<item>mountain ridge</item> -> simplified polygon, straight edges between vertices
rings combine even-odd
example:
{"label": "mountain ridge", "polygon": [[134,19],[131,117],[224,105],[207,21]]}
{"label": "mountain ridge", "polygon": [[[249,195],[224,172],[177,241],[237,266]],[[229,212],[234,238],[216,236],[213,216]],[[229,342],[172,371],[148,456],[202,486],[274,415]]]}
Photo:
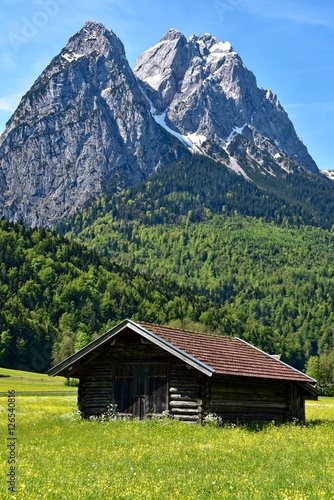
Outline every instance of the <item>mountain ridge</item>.
{"label": "mountain ridge", "polygon": [[[138,57],[133,71],[129,66],[121,40],[101,24],[89,20],[80,31],[71,38],[59,54],[55,56],[21,101],[0,138],[0,215],[15,221],[21,219],[29,226],[54,227],[77,213],[88,203],[145,181],[157,171],[184,159],[191,159],[191,153],[205,155],[271,193],[271,183],[278,191],[287,172],[309,176],[309,172],[319,175],[319,170],[295,132],[292,124],[273,92],[257,88],[255,76],[246,67],[229,42],[223,42],[208,34],[186,38],[176,29],[169,30],[157,44]],[[269,178],[270,182],[261,182],[261,178]]]}

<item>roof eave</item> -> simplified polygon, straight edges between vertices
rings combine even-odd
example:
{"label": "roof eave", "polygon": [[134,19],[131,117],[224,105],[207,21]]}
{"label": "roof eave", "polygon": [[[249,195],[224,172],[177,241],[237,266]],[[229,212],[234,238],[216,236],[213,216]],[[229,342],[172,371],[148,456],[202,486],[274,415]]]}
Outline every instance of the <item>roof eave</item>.
{"label": "roof eave", "polygon": [[245,344],[270,358],[276,362],[281,364],[297,373],[305,378],[305,381],[299,380],[300,384],[301,383],[309,384],[311,386],[313,386],[317,384],[317,380],[316,380],[288,364],[284,362],[279,359],[273,357],[273,356],[250,344],[244,340],[240,338],[236,337],[236,339],[244,343]]}
{"label": "roof eave", "polygon": [[91,342],[81,349],[53,367],[46,373],[50,376],[54,376],[58,375],[67,376],[61,373],[63,370],[68,369],[72,365],[91,352],[97,347],[110,340],[111,338],[119,333],[127,326],[128,320],[125,320],[109,330],[104,334]]}
{"label": "roof eave", "polygon": [[308,395],[305,399],[318,400],[319,392],[316,386],[316,385],[311,384],[306,382],[307,383],[301,383],[301,385],[306,392],[307,390]]}

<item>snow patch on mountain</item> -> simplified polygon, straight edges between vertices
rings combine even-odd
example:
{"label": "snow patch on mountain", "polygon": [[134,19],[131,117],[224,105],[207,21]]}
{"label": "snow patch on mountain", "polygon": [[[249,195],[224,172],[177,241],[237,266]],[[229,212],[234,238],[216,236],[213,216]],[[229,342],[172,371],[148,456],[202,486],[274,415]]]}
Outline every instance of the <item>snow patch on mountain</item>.
{"label": "snow patch on mountain", "polygon": [[210,49],[210,54],[213,55],[220,57],[221,53],[224,52],[230,52],[232,49],[231,43],[227,41],[225,42],[219,41],[213,45]]}
{"label": "snow patch on mountain", "polygon": [[323,175],[324,175],[331,180],[334,181],[334,170],[322,170],[319,172]]}
{"label": "snow patch on mountain", "polygon": [[203,152],[201,149],[201,145],[206,141],[206,137],[202,135],[198,135],[194,133],[192,134],[183,135],[176,131],[170,128],[166,123],[166,112],[159,115],[156,114],[153,106],[152,105],[151,110],[152,115],[156,122],[161,126],[168,132],[179,140],[188,148],[190,152],[195,153],[195,152],[203,154]]}
{"label": "snow patch on mountain", "polygon": [[166,123],[166,112],[163,113],[159,115],[158,115],[154,113],[152,115],[156,122],[168,132],[174,136],[190,149],[192,149],[192,144],[186,140],[186,138],[179,133],[170,128]]}
{"label": "snow patch on mountain", "polygon": [[191,134],[188,134],[186,137],[193,145],[197,147],[201,147],[203,143],[207,141],[207,140],[206,136],[202,135],[199,135],[195,133]]}
{"label": "snow patch on mountain", "polygon": [[64,53],[66,54],[62,54],[62,57],[69,62],[80,59],[81,58],[85,56],[83,54],[69,53]]}
{"label": "snow patch on mountain", "polygon": [[235,134],[239,134],[241,135],[244,129],[247,125],[247,123],[246,123],[241,127],[234,127],[234,128],[226,140],[226,141],[228,145],[231,141],[234,135]]}

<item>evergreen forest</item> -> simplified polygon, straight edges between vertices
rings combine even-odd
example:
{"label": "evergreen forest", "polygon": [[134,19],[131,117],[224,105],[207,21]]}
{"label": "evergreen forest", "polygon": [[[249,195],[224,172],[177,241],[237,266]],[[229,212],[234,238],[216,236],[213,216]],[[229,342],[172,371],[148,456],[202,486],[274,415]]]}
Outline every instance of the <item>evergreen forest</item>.
{"label": "evergreen forest", "polygon": [[[271,190],[259,187],[210,160],[194,156],[193,160],[166,168],[142,184],[89,205],[55,231],[28,228],[2,220],[0,226],[0,365],[8,367],[44,371],[126,318],[239,337],[272,354],[280,354],[282,360],[327,384],[334,379],[334,215],[334,204],[330,182],[310,176],[287,175],[273,183]],[[277,189],[284,180],[285,189]]]}

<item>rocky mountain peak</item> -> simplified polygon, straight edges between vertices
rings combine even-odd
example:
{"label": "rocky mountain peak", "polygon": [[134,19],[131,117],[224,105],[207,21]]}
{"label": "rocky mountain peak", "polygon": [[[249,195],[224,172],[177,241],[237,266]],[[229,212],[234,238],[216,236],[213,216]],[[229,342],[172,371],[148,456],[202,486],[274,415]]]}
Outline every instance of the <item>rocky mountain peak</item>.
{"label": "rocky mountain peak", "polygon": [[224,42],[209,34],[205,34],[200,36],[193,35],[187,39],[190,45],[195,45],[197,48],[201,57],[205,58],[211,55],[214,55],[214,57],[219,58],[225,56],[227,52],[232,52],[236,53],[228,41]]}
{"label": "rocky mountain peak", "polygon": [[[292,124],[277,98],[272,92],[259,89],[254,74],[246,67],[238,54],[228,42],[224,42],[209,34],[191,36],[187,39],[179,32],[172,30],[165,35],[162,41],[137,59],[134,70],[153,106],[155,115],[169,129],[195,143],[197,150],[216,159],[226,160],[226,154],[231,155],[231,144],[239,134],[244,138],[243,144],[250,163],[254,160],[254,149],[269,152],[274,164],[285,169],[287,164],[303,167],[313,172],[318,172],[318,168],[297,136]],[[242,173],[242,168],[236,166],[236,159],[229,163],[232,168]]]}
{"label": "rocky mountain peak", "polygon": [[182,39],[186,37],[178,30],[174,28],[172,28],[167,31],[167,32],[162,38],[160,41],[160,43],[166,41],[172,41]]}
{"label": "rocky mountain peak", "polygon": [[71,56],[73,52],[74,57],[88,55],[97,52],[101,55],[109,57],[111,52],[113,51],[117,52],[118,56],[122,56],[125,57],[125,52],[123,44],[121,41],[113,31],[107,29],[103,24],[92,21],[88,21],[80,31],[72,37],[70,39],[61,54],[64,58],[64,53],[68,52]]}
{"label": "rocky mountain peak", "polygon": [[116,35],[99,23],[89,22],[70,39],[62,51],[53,59],[21,101],[0,139],[0,214],[15,220],[20,218],[32,226],[41,225],[51,227],[75,213],[87,202],[144,180],[156,170],[178,159],[179,155],[189,154],[187,150],[156,123],[150,112],[150,106],[132,71],[126,58],[123,45]]}

